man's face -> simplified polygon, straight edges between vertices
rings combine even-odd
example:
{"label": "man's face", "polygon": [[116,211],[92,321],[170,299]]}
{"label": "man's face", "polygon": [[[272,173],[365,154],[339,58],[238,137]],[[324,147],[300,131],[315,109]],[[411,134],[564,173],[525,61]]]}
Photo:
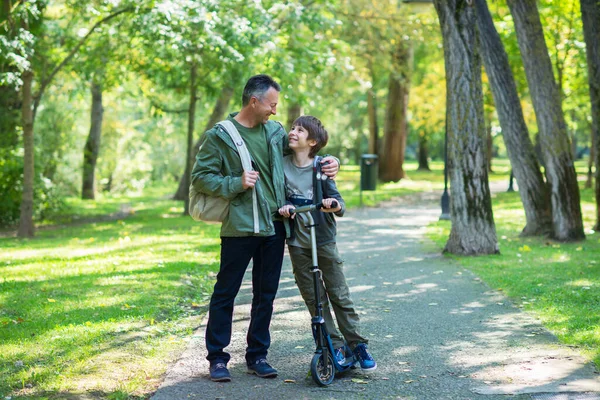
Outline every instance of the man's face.
{"label": "man's face", "polygon": [[278,103],[279,93],[278,91],[271,87],[261,98],[256,97],[252,97],[252,103],[257,121],[264,124],[268,121],[271,115],[276,115],[276,108]]}

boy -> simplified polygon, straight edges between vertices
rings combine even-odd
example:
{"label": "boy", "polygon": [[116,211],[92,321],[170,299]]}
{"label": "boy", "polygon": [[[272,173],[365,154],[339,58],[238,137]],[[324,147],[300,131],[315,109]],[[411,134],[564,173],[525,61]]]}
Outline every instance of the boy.
{"label": "boy", "polygon": [[[359,319],[349,295],[349,291],[343,271],[343,262],[336,248],[336,225],[333,213],[340,217],[344,214],[345,204],[333,180],[322,180],[314,166],[318,160],[316,153],[327,144],[328,135],[321,122],[317,118],[310,116],[301,116],[294,123],[288,135],[289,147],[294,152],[284,158],[284,171],[286,183],[286,198],[289,203],[279,209],[279,214],[290,219],[290,212],[295,207],[322,201],[324,206],[323,212],[315,210],[313,217],[317,225],[316,232],[318,261],[324,283],[321,281],[323,310],[326,328],[330,334],[335,350],[335,359],[342,365],[345,361],[345,350],[344,339],[358,360],[363,370],[375,370],[377,365],[367,348],[368,340],[359,334]],[[311,315],[315,313],[316,300],[314,296],[310,236],[310,232],[306,222],[307,216],[293,214],[291,218],[294,222],[292,234],[287,242],[296,282]],[[330,302],[333,308],[343,338],[336,328],[329,307]],[[337,208],[330,208],[334,200],[338,203]]]}

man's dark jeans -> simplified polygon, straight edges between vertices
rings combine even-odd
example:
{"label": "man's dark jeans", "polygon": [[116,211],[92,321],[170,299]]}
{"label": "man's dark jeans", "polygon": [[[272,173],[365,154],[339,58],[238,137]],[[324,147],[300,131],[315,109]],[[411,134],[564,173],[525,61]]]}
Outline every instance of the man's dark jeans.
{"label": "man's dark jeans", "polygon": [[253,293],[250,324],[247,337],[246,362],[250,364],[261,358],[266,358],[268,349],[270,345],[270,334],[269,330],[273,309],[273,304],[278,287],[281,271],[284,251],[285,235],[285,229],[282,222],[274,222],[276,234],[268,237],[251,237],[221,238],[221,263],[209,308],[209,318],[206,330],[205,340],[208,352],[207,359],[212,365],[219,362],[227,363],[231,356],[223,349],[230,344],[232,329],[232,324],[234,301],[240,289],[244,274],[251,259],[253,259],[252,278],[252,287]]}

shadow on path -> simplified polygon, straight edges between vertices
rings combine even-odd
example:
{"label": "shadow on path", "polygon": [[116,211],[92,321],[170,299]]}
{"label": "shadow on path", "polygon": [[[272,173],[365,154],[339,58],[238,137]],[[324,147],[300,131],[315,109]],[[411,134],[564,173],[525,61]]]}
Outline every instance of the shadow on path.
{"label": "shadow on path", "polygon": [[[232,343],[227,349],[233,355],[229,365],[234,381],[220,384],[209,381],[203,337],[206,319],[196,332],[184,354],[169,370],[163,384],[154,396],[154,400],[195,398],[203,399],[532,399],[530,393],[586,393],[586,399],[600,399],[594,392],[600,392],[600,379],[593,367],[572,349],[559,345],[555,337],[545,330],[539,322],[510,304],[502,294],[491,290],[471,273],[438,254],[424,251],[424,228],[439,217],[438,194],[428,193],[414,201],[400,200],[375,208],[351,210],[339,222],[338,246],[345,261],[346,274],[353,298],[361,316],[362,333],[370,339],[370,348],[378,363],[377,371],[365,374],[358,369],[339,376],[328,388],[317,387],[307,375],[314,347],[310,330],[310,319],[294,282],[289,261],[286,257],[272,324],[272,344],[268,361],[279,370],[278,378],[267,380],[246,374],[244,355],[251,291],[250,280],[248,275],[236,302]],[[573,400],[577,398],[566,394],[547,399]]]}

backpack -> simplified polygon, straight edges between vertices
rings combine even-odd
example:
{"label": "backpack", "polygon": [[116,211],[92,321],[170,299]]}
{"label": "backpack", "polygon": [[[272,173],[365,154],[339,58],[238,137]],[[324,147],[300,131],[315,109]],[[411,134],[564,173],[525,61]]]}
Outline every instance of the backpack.
{"label": "backpack", "polygon": [[[189,191],[189,200],[190,198],[189,212],[192,218],[197,221],[216,222],[223,222],[227,216],[229,211],[230,201],[224,198],[203,193],[194,188],[193,184],[190,184]],[[250,155],[244,141],[235,126],[231,121],[225,120],[217,124],[230,136],[238,151],[244,171],[251,171],[252,168]],[[254,233],[259,233],[258,206],[256,188],[252,188],[253,209]]]}

